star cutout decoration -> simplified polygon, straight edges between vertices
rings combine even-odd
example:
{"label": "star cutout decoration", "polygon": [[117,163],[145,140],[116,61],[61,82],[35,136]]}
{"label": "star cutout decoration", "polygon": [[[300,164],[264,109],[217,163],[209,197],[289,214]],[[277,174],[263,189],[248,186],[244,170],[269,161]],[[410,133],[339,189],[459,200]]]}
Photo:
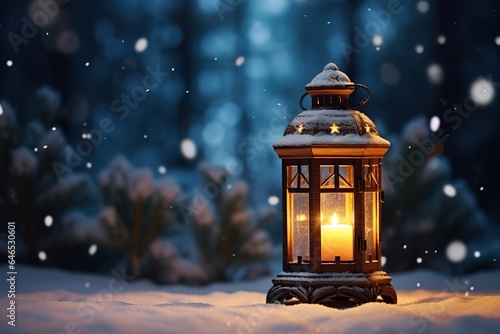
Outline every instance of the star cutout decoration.
{"label": "star cutout decoration", "polygon": [[367,133],[371,132],[371,128],[369,124],[367,123],[365,123],[365,133]]}
{"label": "star cutout decoration", "polygon": [[297,132],[300,133],[302,133],[303,128],[303,124],[299,124],[297,128]]}
{"label": "star cutout decoration", "polygon": [[331,127],[330,125],[331,133],[331,134],[336,133],[340,133],[340,129],[338,125],[336,123],[332,123]]}

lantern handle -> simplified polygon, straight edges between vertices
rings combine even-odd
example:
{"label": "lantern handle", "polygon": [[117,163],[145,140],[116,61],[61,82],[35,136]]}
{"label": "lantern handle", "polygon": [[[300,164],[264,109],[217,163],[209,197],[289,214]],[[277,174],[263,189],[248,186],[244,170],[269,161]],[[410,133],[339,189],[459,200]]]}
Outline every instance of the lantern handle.
{"label": "lantern handle", "polygon": [[[366,90],[367,95],[364,100],[363,100],[359,103],[353,106],[347,106],[347,109],[352,109],[357,108],[365,104],[369,99],[371,95],[371,93],[368,87],[362,84],[356,83],[352,83],[353,86],[356,86],[362,88]],[[302,110],[306,110],[308,109],[303,106],[303,99],[310,93],[306,92],[301,96],[301,97],[299,101],[299,105]],[[343,86],[346,87],[348,86]]]}
{"label": "lantern handle", "polygon": [[366,98],[356,105],[352,106],[348,106],[348,109],[352,109],[357,108],[365,104],[369,99],[371,95],[371,93],[367,86],[366,86],[362,84],[357,83],[353,83],[353,85],[361,88],[365,89],[367,94]]}
{"label": "lantern handle", "polygon": [[303,101],[304,97],[305,97],[310,93],[306,92],[302,95],[302,96],[299,101],[299,105],[301,109],[305,111],[306,110],[308,109],[303,106]]}

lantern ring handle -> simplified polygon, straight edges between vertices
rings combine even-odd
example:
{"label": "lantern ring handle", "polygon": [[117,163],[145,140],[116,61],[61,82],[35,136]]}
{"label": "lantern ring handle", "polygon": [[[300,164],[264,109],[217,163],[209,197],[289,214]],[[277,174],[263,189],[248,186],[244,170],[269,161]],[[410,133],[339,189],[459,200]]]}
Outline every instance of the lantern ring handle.
{"label": "lantern ring handle", "polygon": [[368,87],[362,84],[357,83],[353,83],[353,85],[361,88],[365,89],[367,94],[366,98],[356,105],[352,106],[348,106],[348,109],[352,109],[357,108],[365,104],[369,99],[371,95],[371,93]]}
{"label": "lantern ring handle", "polygon": [[305,111],[306,110],[308,109],[303,106],[303,101],[304,97],[305,97],[310,93],[306,92],[302,95],[302,96],[299,101],[299,105],[301,109]]}
{"label": "lantern ring handle", "polygon": [[[363,100],[359,103],[353,106],[349,106],[346,108],[351,109],[357,108],[367,103],[371,95],[371,93],[368,87],[362,84],[357,83],[353,83],[353,86],[356,86],[365,89],[367,95],[364,100]],[[303,99],[310,93],[306,92],[301,96],[301,97],[299,101],[299,105],[302,110],[306,110],[308,109],[303,106]]]}

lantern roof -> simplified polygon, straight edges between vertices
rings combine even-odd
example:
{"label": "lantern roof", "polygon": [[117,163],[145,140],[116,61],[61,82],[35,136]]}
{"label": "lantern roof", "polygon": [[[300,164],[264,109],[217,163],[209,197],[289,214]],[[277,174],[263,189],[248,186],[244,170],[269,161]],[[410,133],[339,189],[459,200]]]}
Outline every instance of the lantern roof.
{"label": "lantern roof", "polygon": [[354,110],[324,109],[319,110],[313,109],[304,111],[298,115],[290,122],[285,131],[284,136],[273,143],[273,147],[293,147],[323,145],[329,146],[346,145],[362,146],[375,145],[389,146],[390,142],[380,136],[374,123],[364,113]]}
{"label": "lantern roof", "polygon": [[[306,92],[300,100],[300,107],[305,110],[296,116],[288,125],[283,136],[274,142],[273,146],[281,157],[283,150],[304,147],[313,148],[328,148],[327,151],[321,149],[322,152],[332,152],[331,149],[355,147],[360,148],[360,155],[365,155],[367,151],[362,148],[374,147],[369,152],[385,153],[390,145],[389,141],[381,137],[373,121],[365,113],[351,109],[362,105],[369,99],[369,89],[365,86],[352,82],[346,74],[340,71],[334,63],[327,63],[322,72],[315,76],[313,80],[305,86]],[[367,98],[361,103],[355,106],[351,107],[348,102],[349,95],[356,86],[360,86],[368,92]],[[307,93],[311,95],[313,102],[313,107],[309,110],[303,107],[302,100]],[[351,148],[344,152],[354,152]],[[334,154],[341,153],[337,150]]]}
{"label": "lantern roof", "polygon": [[321,72],[313,78],[311,82],[306,85],[306,89],[313,88],[328,87],[345,86],[353,83],[348,76],[344,72],[340,71],[337,65],[333,63],[328,63],[324,68],[322,72]]}

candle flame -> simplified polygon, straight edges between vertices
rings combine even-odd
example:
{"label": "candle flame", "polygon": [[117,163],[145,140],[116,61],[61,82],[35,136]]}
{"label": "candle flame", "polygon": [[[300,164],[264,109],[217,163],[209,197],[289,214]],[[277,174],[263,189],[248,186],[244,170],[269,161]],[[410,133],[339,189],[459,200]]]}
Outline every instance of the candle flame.
{"label": "candle flame", "polygon": [[339,218],[336,212],[335,211],[331,217],[331,226],[335,226],[339,228],[353,227],[351,226],[353,225],[346,224],[346,223],[342,221],[341,223],[339,220]]}
{"label": "candle flame", "polygon": [[334,212],[331,219],[331,224],[334,225],[339,225],[338,218],[337,214]]}

